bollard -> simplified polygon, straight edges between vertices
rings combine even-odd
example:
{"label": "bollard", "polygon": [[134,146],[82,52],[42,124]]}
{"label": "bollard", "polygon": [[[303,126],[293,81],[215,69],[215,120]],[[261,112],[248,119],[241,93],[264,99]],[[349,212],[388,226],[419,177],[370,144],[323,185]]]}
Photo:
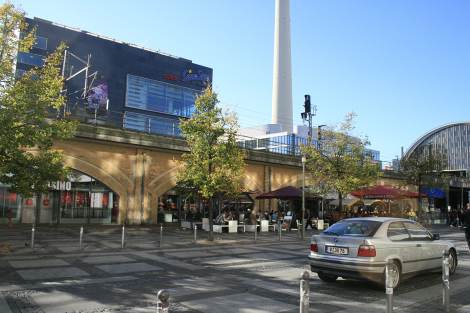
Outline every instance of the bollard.
{"label": "bollard", "polygon": [[443,305],[445,313],[450,311],[450,293],[449,272],[449,251],[443,251],[442,273],[443,295]]}
{"label": "bollard", "polygon": [[35,235],[35,225],[33,224],[32,228],[31,243],[31,251],[29,252],[34,252],[34,241],[35,237],[34,239]]}
{"label": "bollard", "polygon": [[163,227],[161,223],[160,234],[159,247],[162,247],[162,233]]}
{"label": "bollard", "polygon": [[194,243],[196,246],[197,238],[197,225],[194,225]]}
{"label": "bollard", "polygon": [[298,234],[298,238],[301,238],[301,228],[298,222],[297,224]]}
{"label": "bollard", "polygon": [[279,237],[279,241],[281,241],[281,231],[282,233],[281,227],[282,229],[281,225],[281,221],[278,221],[278,229]]}
{"label": "bollard", "polygon": [[391,265],[392,267],[394,261],[390,259],[386,261],[386,265],[385,269],[386,273],[386,312],[388,313],[393,312],[393,293],[391,271]]}
{"label": "bollard", "polygon": [[255,223],[254,236],[254,241],[256,244],[257,240],[257,226]]}
{"label": "bollard", "polygon": [[168,300],[170,296],[169,292],[166,290],[160,290],[157,295],[158,300],[160,300],[157,303],[157,313],[168,312],[169,312],[169,304]]}
{"label": "bollard", "polygon": [[83,231],[83,226],[81,226],[80,233],[79,247],[79,251],[83,250],[82,249],[82,245]]}
{"label": "bollard", "polygon": [[124,249],[125,241],[125,225],[123,225],[122,230],[122,238],[121,249]]}
{"label": "bollard", "polygon": [[301,273],[300,288],[300,313],[308,313],[309,311],[309,279],[310,277],[309,272],[305,271]]}

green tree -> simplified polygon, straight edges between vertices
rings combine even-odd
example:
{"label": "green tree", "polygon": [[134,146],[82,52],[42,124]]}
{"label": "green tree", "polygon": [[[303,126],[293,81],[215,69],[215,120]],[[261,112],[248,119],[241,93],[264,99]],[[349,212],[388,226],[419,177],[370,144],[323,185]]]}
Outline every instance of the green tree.
{"label": "green tree", "polygon": [[445,188],[448,186],[449,176],[443,172],[448,166],[448,162],[444,155],[435,150],[431,152],[428,148],[423,150],[427,152],[418,154],[416,151],[412,153],[407,157],[403,157],[400,161],[400,170],[403,174],[404,178],[403,182],[406,186],[417,187],[418,189],[418,222],[421,222],[422,200],[422,188]]}
{"label": "green tree", "polygon": [[212,199],[215,194],[222,192],[229,196],[236,196],[241,194],[243,180],[245,172],[245,163],[246,151],[240,148],[237,142],[237,138],[239,127],[237,115],[227,110],[223,111],[218,105],[217,93],[213,92],[209,84],[202,95],[196,98],[194,117],[186,120],[182,119],[179,127],[188,143],[190,152],[182,156],[183,160],[177,163],[185,165],[177,171],[177,188],[191,197],[209,200],[209,219],[210,227],[209,240],[213,242],[213,228]]}
{"label": "green tree", "polygon": [[369,186],[379,180],[380,176],[379,166],[374,160],[371,152],[366,150],[366,147],[370,145],[367,137],[363,138],[355,136],[353,132],[355,128],[353,121],[356,114],[353,112],[345,116],[345,120],[339,127],[335,126],[328,126],[322,130],[321,135],[322,140],[315,146],[311,144],[301,147],[302,152],[306,155],[306,165],[309,170],[312,181],[312,192],[323,195],[333,192],[338,195],[339,203],[339,218],[342,219],[342,202],[343,196],[357,190],[362,187]]}
{"label": "green tree", "polygon": [[[20,77],[15,70],[18,53],[27,52],[35,42],[35,29],[28,31],[28,26],[25,22],[25,12],[7,1],[0,9],[0,133],[0,181],[5,184],[11,184],[10,191],[26,197],[36,193],[49,192],[48,183],[63,179],[69,175],[70,171],[63,163],[63,155],[61,151],[51,149],[54,137],[63,140],[71,138],[71,132],[76,128],[77,122],[68,120],[68,118],[56,119],[50,118],[47,111],[48,107],[58,108],[64,105],[64,99],[60,94],[62,87],[62,80],[59,74],[62,58],[61,53],[65,47],[63,45],[45,59],[43,66],[34,68]],[[40,154],[30,152],[38,147]]]}

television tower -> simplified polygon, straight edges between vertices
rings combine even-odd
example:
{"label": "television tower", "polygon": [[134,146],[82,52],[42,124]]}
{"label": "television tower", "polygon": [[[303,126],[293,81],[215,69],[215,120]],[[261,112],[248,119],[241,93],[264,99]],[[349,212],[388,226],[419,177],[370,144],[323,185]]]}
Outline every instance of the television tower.
{"label": "television tower", "polygon": [[293,132],[293,119],[292,96],[291,51],[290,26],[290,0],[276,0],[275,9],[275,26],[274,49],[273,85],[272,110],[272,124],[282,124],[282,132]]}

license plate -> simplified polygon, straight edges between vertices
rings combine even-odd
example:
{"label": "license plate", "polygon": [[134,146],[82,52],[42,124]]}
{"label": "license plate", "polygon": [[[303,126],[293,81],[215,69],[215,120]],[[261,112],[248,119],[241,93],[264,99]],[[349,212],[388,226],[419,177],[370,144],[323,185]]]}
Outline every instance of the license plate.
{"label": "license plate", "polygon": [[344,247],[326,246],[326,253],[332,254],[347,255],[348,255],[349,249]]}

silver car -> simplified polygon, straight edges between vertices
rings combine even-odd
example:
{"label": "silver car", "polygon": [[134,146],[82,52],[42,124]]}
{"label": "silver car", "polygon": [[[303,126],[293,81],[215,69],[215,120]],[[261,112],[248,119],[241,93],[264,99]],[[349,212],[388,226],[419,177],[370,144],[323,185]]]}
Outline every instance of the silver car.
{"label": "silver car", "polygon": [[425,272],[442,270],[442,255],[444,250],[449,252],[450,275],[455,273],[458,262],[456,249],[452,243],[441,240],[438,234],[433,235],[421,225],[414,221],[406,219],[390,218],[351,218],[337,222],[318,235],[313,235],[311,241],[311,253],[308,257],[312,272],[316,272],[323,281],[335,281],[338,277],[366,279],[381,283],[385,282],[385,265],[387,260],[393,260],[392,271],[393,288],[397,286],[402,279]]}

